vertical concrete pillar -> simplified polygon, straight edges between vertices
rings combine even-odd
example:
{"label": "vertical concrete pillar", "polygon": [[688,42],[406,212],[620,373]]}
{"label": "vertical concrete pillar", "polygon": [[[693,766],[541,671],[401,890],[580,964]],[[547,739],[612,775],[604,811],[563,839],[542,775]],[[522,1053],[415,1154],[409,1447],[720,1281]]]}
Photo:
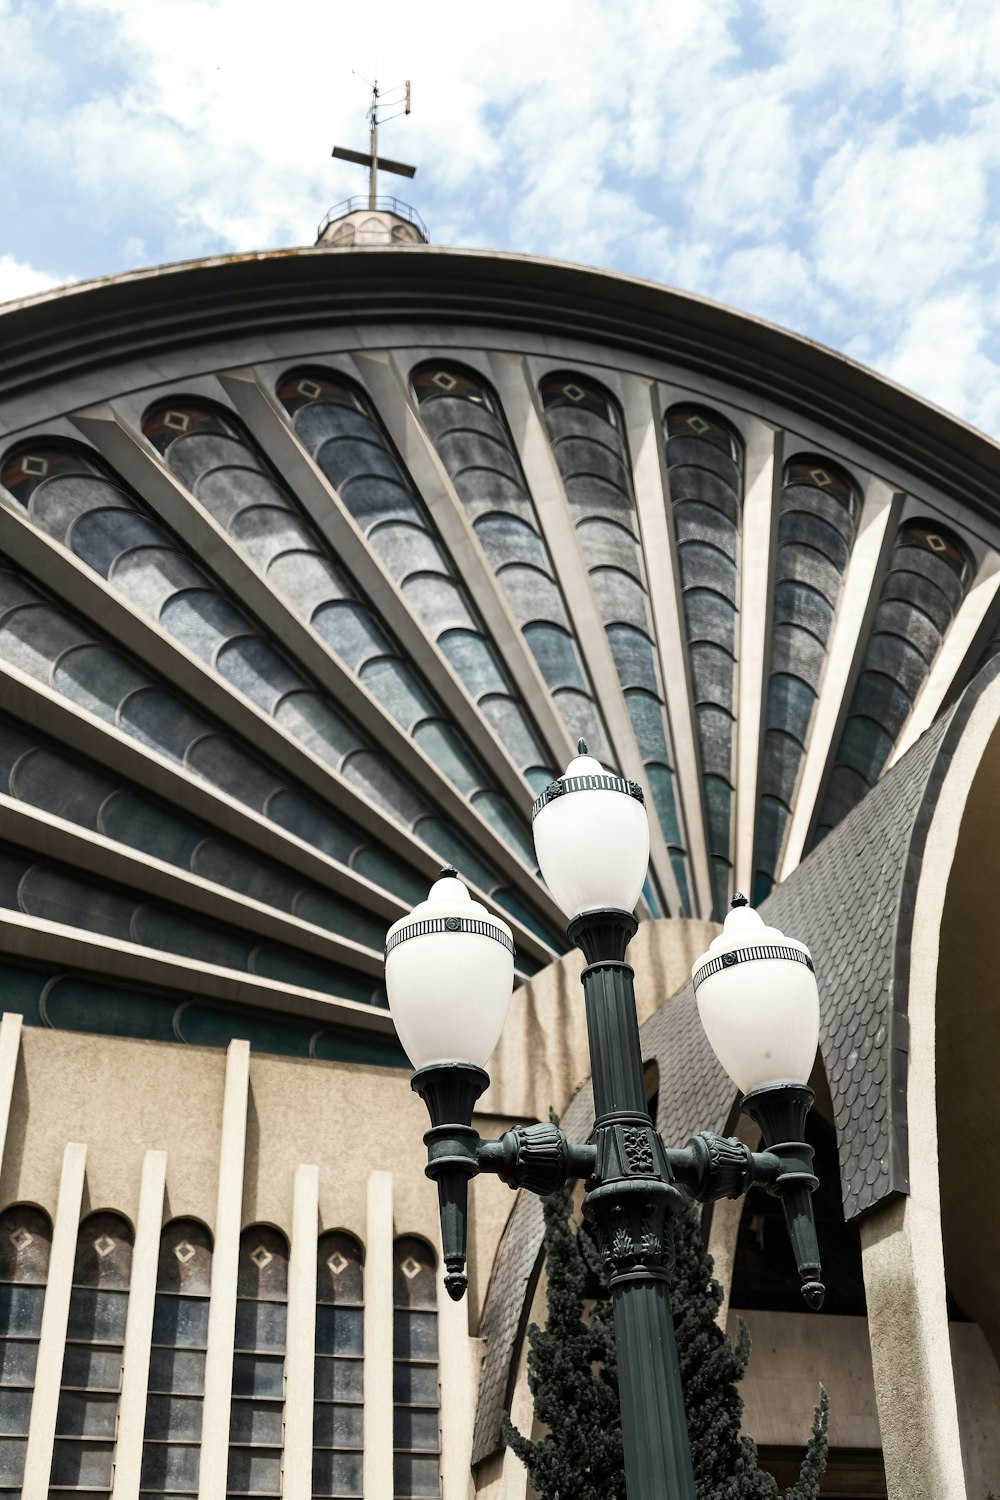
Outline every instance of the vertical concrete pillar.
{"label": "vertical concrete pillar", "polygon": [[284,1455],[282,1493],[284,1500],[312,1500],[312,1453],[314,1389],[319,1172],[315,1165],[300,1165],[295,1172],[288,1292],[284,1426]]}
{"label": "vertical concrete pillar", "polygon": [[48,1493],[74,1267],[85,1175],[86,1145],[69,1142],[64,1152],[38,1350],[36,1379],[32,1401],[22,1495],[42,1500]]}
{"label": "vertical concrete pillar", "polygon": [[[745,493],[740,551],[740,585],[738,631],[736,741],[733,774],[735,793],[733,845],[735,887],[752,895],[754,835],[756,821],[759,769],[768,676],[768,651],[771,622],[772,581],[775,553],[775,490],[781,474],[781,435],[761,423],[752,423],[753,444],[747,443],[748,484]],[[751,479],[752,466],[758,470]]]}
{"label": "vertical concrete pillar", "polygon": [[249,1089],[249,1042],[235,1039],[228,1047],[226,1063],[206,1364],[203,1427],[198,1500],[226,1500],[237,1285],[239,1242],[241,1226],[247,1109]]}
{"label": "vertical concrete pillar", "polygon": [[877,1207],[861,1219],[863,1264],[874,1380],[889,1500],[965,1500],[966,1490],[948,1324],[939,1225],[934,1214],[924,1214],[911,1198],[896,1198]]}
{"label": "vertical concrete pillar", "polygon": [[374,1170],[368,1178],[365,1269],[364,1358],[364,1493],[367,1500],[392,1500],[394,1490],[393,1477],[393,1188],[392,1173]]}
{"label": "vertical concrete pillar", "polygon": [[21,1039],[22,1017],[17,1013],[4,1013],[0,1025],[0,1163],[3,1158],[12,1096]]}
{"label": "vertical concrete pillar", "polygon": [[134,1500],[139,1488],[160,1238],[162,1225],[167,1157],[165,1151],[149,1150],[144,1155],[133,1255],[123,1359],[123,1370],[112,1500]]}
{"label": "vertical concrete pillar", "polygon": [[479,1374],[479,1360],[474,1342],[468,1332],[468,1298],[455,1303],[438,1284],[439,1371],[440,1380],[442,1451],[442,1500],[468,1500],[471,1492],[471,1459]]}

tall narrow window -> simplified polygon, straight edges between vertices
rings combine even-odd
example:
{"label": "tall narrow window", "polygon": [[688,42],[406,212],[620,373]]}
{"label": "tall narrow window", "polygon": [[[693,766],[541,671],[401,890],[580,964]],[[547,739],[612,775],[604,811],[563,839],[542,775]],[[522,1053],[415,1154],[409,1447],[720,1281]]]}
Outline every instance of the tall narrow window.
{"label": "tall narrow window", "polygon": [[330,1231],[320,1238],[318,1249],[316,1329],[313,1482],[313,1496],[361,1496],[363,1480],[363,1368],[364,1334],[363,1319],[364,1289],[363,1252],[357,1240],[342,1231]]}
{"label": "tall narrow window", "polygon": [[400,1497],[437,1497],[440,1493],[440,1425],[439,1404],[436,1257],[426,1242],[415,1237],[400,1237],[394,1244],[394,1305],[393,1328],[394,1368],[394,1496]]}
{"label": "tall narrow window", "polygon": [[20,1494],[43,1308],[51,1248],[52,1222],[42,1210],[28,1205],[14,1205],[0,1214],[0,1494]]}
{"label": "tall narrow window", "polygon": [[145,1435],[139,1500],[167,1494],[177,1497],[197,1496],[212,1260],[212,1238],[205,1226],[192,1219],[175,1219],[166,1225],[161,1235],[147,1399]]}
{"label": "tall narrow window", "polygon": [[880,593],[878,606],[812,840],[815,845],[857,804],[882,773],[972,579],[972,564],[964,543],[949,531],[927,520],[912,520],[900,527]]}
{"label": "tall narrow window", "polygon": [[[336,489],[342,501],[391,575],[431,640],[435,642],[533,785],[539,789],[552,778],[546,751],[472,597],[446,547],[430,512],[395,452],[373,407],[363,392],[330,371],[289,371],[276,389],[299,438]],[[300,551],[280,561],[283,568],[309,581],[309,568]],[[336,620],[323,602],[311,617],[322,635]],[[226,523],[234,530],[238,518]]]}
{"label": "tall narrow window", "polygon": [[786,463],[781,500],[773,598],[771,654],[766,702],[766,728],[761,762],[755,843],[753,900],[762,901],[773,886],[784,837],[791,816],[800,769],[805,756],[840,591],[853,544],[860,503],[857,487],[846,473],[824,459],[799,456]]}
{"label": "tall narrow window", "polygon": [[111,1487],[133,1243],[132,1227],[118,1214],[98,1211],[83,1220],[78,1236],[50,1481],[51,1488],[108,1496]]}
{"label": "tall narrow window", "polygon": [[731,894],[735,719],[734,692],[737,648],[738,554],[742,514],[743,448],[734,431],[714,412],[679,405],[666,413],[666,448],[699,754],[713,896],[713,915],[721,919]]}
{"label": "tall narrow window", "polygon": [[604,389],[584,376],[563,373],[545,376],[539,387],[545,422],[616,669],[658,817],[670,856],[682,903],[681,916],[690,912],[687,858],[678,815],[670,729],[662,683],[622,412]]}
{"label": "tall narrow window", "polygon": [[280,1231],[268,1225],[253,1225],[244,1230],[240,1240],[228,1484],[229,1494],[281,1495],[284,1362],[287,1317],[288,1241]]}
{"label": "tall narrow window", "polygon": [[491,567],[574,742],[582,734],[595,754],[607,764],[611,758],[605,728],[579,647],[556,570],[514,444],[495,393],[473,370],[435,363],[421,366],[413,375],[412,386],[423,421]]}

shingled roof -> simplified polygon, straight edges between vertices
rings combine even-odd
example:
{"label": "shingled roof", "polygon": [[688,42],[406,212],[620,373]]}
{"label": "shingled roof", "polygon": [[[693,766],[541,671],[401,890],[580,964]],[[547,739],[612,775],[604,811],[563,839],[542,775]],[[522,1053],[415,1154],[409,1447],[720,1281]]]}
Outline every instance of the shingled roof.
{"label": "shingled roof", "polygon": [[[838,1138],[845,1219],[853,1219],[892,1193],[908,1191],[906,1088],[908,1057],[907,1001],[912,917],[927,831],[944,776],[975,703],[1000,670],[993,661],[970,684],[962,695],[760,908],[767,921],[808,944],[815,962],[821,1005],[820,1049],[830,1088]],[[499,1419],[509,1405],[517,1354],[540,1264],[543,1224],[540,1200],[525,1191],[518,1195],[499,1247],[479,1329],[485,1343],[472,1461],[479,1462],[500,1446]],[[657,1060],[660,1078],[658,1127],[667,1144],[680,1145],[698,1129],[724,1130],[737,1096],[706,1041],[689,982],[651,1016],[641,1029],[643,1057]],[[576,1139],[586,1139],[594,1124],[592,1087],[588,1081],[575,1095],[563,1117],[564,1128]]]}

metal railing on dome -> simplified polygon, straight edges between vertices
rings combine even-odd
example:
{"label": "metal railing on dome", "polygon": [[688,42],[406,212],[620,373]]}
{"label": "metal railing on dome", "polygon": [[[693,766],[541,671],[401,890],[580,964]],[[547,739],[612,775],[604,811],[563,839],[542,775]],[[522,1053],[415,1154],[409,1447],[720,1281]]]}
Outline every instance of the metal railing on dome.
{"label": "metal railing on dome", "polygon": [[[429,241],[429,234],[426,225],[417,211],[410,205],[394,197],[381,195],[376,198],[374,209],[380,212],[387,212],[412,224],[422,236],[425,241]],[[356,195],[337,204],[331,208],[317,229],[317,240],[321,237],[332,222],[349,214],[366,210],[372,207],[368,195]]]}

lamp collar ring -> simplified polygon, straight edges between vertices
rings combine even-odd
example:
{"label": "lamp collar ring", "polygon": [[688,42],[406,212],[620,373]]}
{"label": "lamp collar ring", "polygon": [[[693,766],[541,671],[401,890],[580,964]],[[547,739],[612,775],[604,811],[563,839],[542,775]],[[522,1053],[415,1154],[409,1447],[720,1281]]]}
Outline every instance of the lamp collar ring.
{"label": "lamp collar ring", "polygon": [[544,788],[533,804],[532,811],[532,821],[548,803],[562,796],[581,791],[606,790],[625,794],[644,804],[644,791],[637,782],[608,772],[559,777]]}
{"label": "lamp collar ring", "polygon": [[764,944],[734,948],[712,958],[693,974],[692,979],[695,992],[702,982],[717,973],[741,963],[765,959],[791,961],[805,965],[810,971],[815,972],[813,959],[802,950],[785,944]]}
{"label": "lamp collar ring", "polygon": [[512,938],[489,920],[452,916],[419,919],[401,928],[387,937],[385,949],[386,956],[401,943],[411,938],[438,933],[470,933],[491,938],[513,954],[515,950]]}

